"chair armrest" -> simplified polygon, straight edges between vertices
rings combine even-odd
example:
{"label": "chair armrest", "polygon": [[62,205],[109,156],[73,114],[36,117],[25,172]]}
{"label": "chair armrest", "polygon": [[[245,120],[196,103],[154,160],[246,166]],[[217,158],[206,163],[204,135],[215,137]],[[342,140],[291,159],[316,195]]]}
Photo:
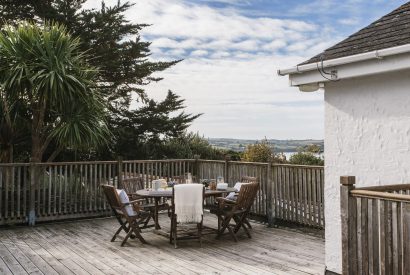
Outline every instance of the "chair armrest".
{"label": "chair armrest", "polygon": [[134,200],[127,202],[129,203],[123,203],[123,205],[126,205],[137,204],[141,202],[145,202],[145,199],[136,199],[138,200]]}
{"label": "chair armrest", "polygon": [[224,208],[226,206],[232,206],[236,204],[236,201],[227,199],[223,197],[217,197],[216,200],[217,201],[220,208]]}

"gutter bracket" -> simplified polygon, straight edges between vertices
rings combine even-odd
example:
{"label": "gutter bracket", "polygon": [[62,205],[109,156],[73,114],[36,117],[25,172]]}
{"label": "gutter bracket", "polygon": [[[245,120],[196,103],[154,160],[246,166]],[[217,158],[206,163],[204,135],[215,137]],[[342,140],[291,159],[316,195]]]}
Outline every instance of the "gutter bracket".
{"label": "gutter bracket", "polygon": [[375,54],[376,59],[382,60],[383,58],[384,57],[380,55],[378,49],[377,51],[376,49]]}

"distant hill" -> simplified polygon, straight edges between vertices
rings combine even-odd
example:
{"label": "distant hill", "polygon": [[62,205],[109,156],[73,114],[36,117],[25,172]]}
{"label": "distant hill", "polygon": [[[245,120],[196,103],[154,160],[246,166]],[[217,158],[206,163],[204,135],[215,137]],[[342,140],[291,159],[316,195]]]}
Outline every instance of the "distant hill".
{"label": "distant hill", "polygon": [[[300,148],[309,145],[314,144],[320,146],[322,153],[324,149],[324,140],[315,140],[311,139],[301,140],[286,140],[268,139],[269,143],[273,145],[275,152],[279,153],[282,152],[296,152]],[[259,140],[245,139],[219,138],[208,138],[209,142],[212,146],[223,149],[231,150],[235,151],[240,152],[244,151],[247,145],[251,144],[255,144]]]}

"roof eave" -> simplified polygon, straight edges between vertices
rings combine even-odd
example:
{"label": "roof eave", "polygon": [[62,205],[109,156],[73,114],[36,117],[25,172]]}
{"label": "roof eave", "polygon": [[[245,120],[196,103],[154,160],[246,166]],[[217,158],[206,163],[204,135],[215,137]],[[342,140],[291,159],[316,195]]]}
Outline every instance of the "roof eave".
{"label": "roof eave", "polygon": [[384,57],[396,55],[410,52],[410,44],[409,44],[383,49],[365,53],[328,60],[322,62],[318,62],[301,65],[298,65],[295,67],[279,70],[277,71],[278,75],[282,76],[295,74],[299,74],[310,71],[316,70],[319,68],[325,69],[330,67],[334,67],[373,59],[380,59]]}
{"label": "roof eave", "polygon": [[[299,90],[307,92],[312,92],[321,88],[325,88],[325,84],[331,82],[380,74],[389,73],[407,70],[410,70],[410,52],[408,51],[401,54],[392,55],[381,58],[366,59],[360,62],[348,63],[336,66],[326,69],[326,72],[317,69],[296,73],[289,74],[290,85],[293,86],[299,87]],[[325,73],[329,74],[331,71],[331,75],[326,75]]]}

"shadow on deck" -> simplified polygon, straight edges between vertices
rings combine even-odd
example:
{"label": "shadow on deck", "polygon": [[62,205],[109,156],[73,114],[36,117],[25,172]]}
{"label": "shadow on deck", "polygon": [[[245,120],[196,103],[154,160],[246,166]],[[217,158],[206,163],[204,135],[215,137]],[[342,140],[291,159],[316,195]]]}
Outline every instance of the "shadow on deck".
{"label": "shadow on deck", "polygon": [[[123,247],[119,246],[123,238],[119,237],[113,244],[110,240],[118,225],[117,221],[113,218],[106,218],[60,223],[44,224],[33,227],[16,227],[0,230],[0,274],[25,274],[29,273],[44,274],[198,274],[324,274],[324,240],[320,236],[320,232],[309,230],[309,232],[284,227],[276,228],[267,228],[264,224],[253,223],[252,240],[243,235],[237,244],[227,235],[219,240],[215,240],[215,235],[206,235],[201,249],[197,240],[179,241],[179,249],[175,249],[169,243],[167,238],[153,233],[151,228],[144,230],[143,236],[150,244],[145,246],[135,240],[131,240]],[[216,219],[210,215],[206,215],[204,224],[216,228]],[[165,227],[169,226],[169,218],[164,214],[161,218],[161,225]]]}

